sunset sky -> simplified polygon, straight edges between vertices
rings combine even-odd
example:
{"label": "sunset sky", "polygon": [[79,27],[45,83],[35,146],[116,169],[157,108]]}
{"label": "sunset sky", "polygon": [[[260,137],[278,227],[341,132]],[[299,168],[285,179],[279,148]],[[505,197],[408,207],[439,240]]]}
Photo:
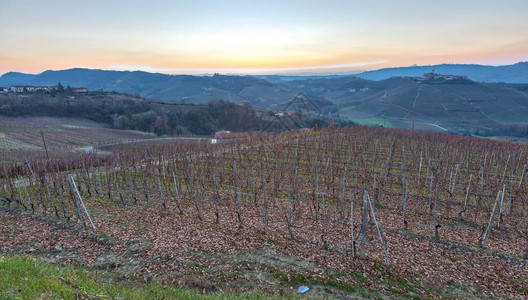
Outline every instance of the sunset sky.
{"label": "sunset sky", "polygon": [[12,71],[38,73],[50,69],[56,70],[77,67],[123,70],[140,70],[173,74],[234,73],[255,74],[337,72],[378,69],[386,67],[448,63],[471,63],[501,65],[528,60],[528,0],[454,0],[316,1],[307,0],[235,1],[202,0],[184,1],[124,1],[0,0],[0,74]]}

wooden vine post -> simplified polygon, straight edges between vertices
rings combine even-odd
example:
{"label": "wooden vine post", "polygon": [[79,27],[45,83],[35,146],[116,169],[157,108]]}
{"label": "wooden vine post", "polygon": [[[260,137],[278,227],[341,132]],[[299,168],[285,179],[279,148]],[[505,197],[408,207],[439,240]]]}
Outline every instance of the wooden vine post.
{"label": "wooden vine post", "polygon": [[390,267],[390,261],[386,248],[385,244],[383,240],[382,234],[375,216],[374,206],[369,196],[368,191],[367,193],[367,197],[368,201],[371,211],[372,217],[376,226],[379,238],[382,245],[383,251],[384,251],[385,261],[388,267],[389,265]]}
{"label": "wooden vine post", "polygon": [[328,247],[326,239],[326,212],[325,199],[325,195],[323,191],[322,196],[323,214],[323,229],[322,240],[324,249],[327,249]]}
{"label": "wooden vine post", "polygon": [[486,229],[483,237],[480,241],[479,239],[479,247],[481,248],[485,248],[488,237],[492,227],[494,216],[495,218],[496,211],[498,206],[499,200],[501,197],[501,191],[499,190],[497,194],[496,200],[490,217],[487,228]]}
{"label": "wooden vine post", "polygon": [[353,254],[353,258],[357,256],[356,249],[354,233],[354,221],[353,214],[354,206],[353,201],[350,201],[350,218],[351,236],[351,249]]}
{"label": "wooden vine post", "polygon": [[[76,194],[78,198],[80,203],[84,209],[84,211],[86,214],[94,231],[96,230],[95,226],[87,209],[78,190],[72,175],[70,173],[69,176],[70,184],[72,185],[72,189]],[[81,216],[83,215],[77,204],[76,204],[78,211],[79,216],[82,221],[84,226],[84,218]]]}
{"label": "wooden vine post", "polygon": [[365,190],[363,199],[362,220],[361,236],[360,253],[360,258],[365,260],[366,256],[365,250],[366,236],[367,216],[368,195],[367,190],[366,192]]}
{"label": "wooden vine post", "polygon": [[465,197],[463,209],[459,214],[462,218],[465,218],[465,214],[467,210],[468,203],[471,187],[472,177],[473,179],[473,174],[470,174],[469,180],[466,192],[466,196]]}

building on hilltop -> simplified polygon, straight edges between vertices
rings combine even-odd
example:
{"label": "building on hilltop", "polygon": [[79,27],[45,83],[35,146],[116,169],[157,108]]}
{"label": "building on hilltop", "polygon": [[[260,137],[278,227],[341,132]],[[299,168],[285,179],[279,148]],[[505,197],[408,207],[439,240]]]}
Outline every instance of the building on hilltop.
{"label": "building on hilltop", "polygon": [[21,93],[27,91],[33,91],[34,89],[34,87],[33,86],[21,85],[15,85],[10,87],[10,90],[13,92]]}
{"label": "building on hilltop", "polygon": [[471,79],[470,81],[466,76],[455,75],[443,74],[435,73],[435,71],[433,68],[432,72],[428,73],[424,73],[422,77],[417,78],[413,78],[418,82],[429,83],[472,83]]}
{"label": "building on hilltop", "polygon": [[465,76],[454,75],[442,74],[435,73],[433,68],[433,70],[429,73],[425,73],[422,78],[422,81],[429,82],[443,82],[453,80],[467,80],[469,79]]}
{"label": "building on hilltop", "polygon": [[13,92],[21,93],[26,92],[45,91],[49,91],[53,88],[52,87],[46,86],[39,86],[21,85],[15,85],[10,87],[10,90]]}
{"label": "building on hilltop", "polygon": [[[9,88],[10,89],[4,88],[7,92],[9,91],[17,93],[32,92],[43,91],[47,92],[60,90],[58,85],[54,86],[42,86],[20,85],[14,85]],[[83,87],[79,87],[77,88],[71,88],[72,93],[87,93],[88,89]],[[0,90],[1,92],[1,87]]]}
{"label": "building on hilltop", "polygon": [[52,89],[48,86],[35,86],[34,89],[36,91],[41,91],[39,90],[45,91],[49,91]]}
{"label": "building on hilltop", "polygon": [[83,87],[78,87],[80,88],[72,88],[72,91],[75,93],[87,93],[88,91],[88,89]]}

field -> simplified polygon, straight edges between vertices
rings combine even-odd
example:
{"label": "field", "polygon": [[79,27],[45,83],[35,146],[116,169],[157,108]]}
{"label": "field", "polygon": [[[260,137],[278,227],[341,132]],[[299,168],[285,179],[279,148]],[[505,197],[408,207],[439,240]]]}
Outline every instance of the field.
{"label": "field", "polygon": [[117,130],[107,128],[101,124],[84,119],[62,118],[38,117],[16,118],[0,117],[0,163],[9,163],[18,160],[22,160],[37,156],[45,156],[46,153],[42,136],[43,135],[50,156],[74,156],[78,155],[83,147],[94,146],[140,139],[148,139],[155,138],[155,135],[145,133],[137,131]]}
{"label": "field", "polygon": [[[295,297],[298,286],[308,285],[307,298],[525,298],[528,294],[528,195],[527,178],[528,148],[524,145],[483,139],[390,129],[356,127],[349,129],[332,129],[303,133],[261,134],[244,139],[211,145],[203,141],[192,143],[188,142],[157,143],[149,147],[114,147],[111,155],[86,154],[73,158],[30,159],[28,164],[3,165],[1,171],[0,251],[9,255],[27,255],[55,263],[64,263],[103,274],[122,284],[133,284],[146,289],[153,284],[168,288],[181,287],[212,295],[227,293]],[[0,288],[12,293],[18,285],[12,283]],[[98,297],[112,297],[103,291]]]}

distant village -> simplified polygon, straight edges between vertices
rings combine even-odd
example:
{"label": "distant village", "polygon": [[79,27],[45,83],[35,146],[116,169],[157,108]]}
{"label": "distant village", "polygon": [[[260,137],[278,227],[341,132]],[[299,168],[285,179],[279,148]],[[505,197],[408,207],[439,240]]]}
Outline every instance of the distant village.
{"label": "distant village", "polygon": [[429,73],[424,73],[422,77],[395,76],[392,78],[411,78],[420,83],[430,83],[428,84],[435,83],[472,83],[472,81],[465,76],[454,75],[444,74],[435,73],[434,69]]}
{"label": "distant village", "polygon": [[419,81],[432,82],[437,82],[452,81],[456,80],[461,81],[459,80],[465,81],[469,79],[465,76],[442,74],[435,73],[435,72],[434,68],[431,73],[426,73],[420,78],[418,78]]}
{"label": "distant village", "polygon": [[22,93],[43,92],[62,91],[66,91],[74,93],[87,93],[89,89],[82,87],[69,87],[65,88],[60,84],[53,86],[43,86],[21,85],[13,85],[8,88],[6,87],[0,87],[0,93],[10,93],[8,92],[17,93]]}

